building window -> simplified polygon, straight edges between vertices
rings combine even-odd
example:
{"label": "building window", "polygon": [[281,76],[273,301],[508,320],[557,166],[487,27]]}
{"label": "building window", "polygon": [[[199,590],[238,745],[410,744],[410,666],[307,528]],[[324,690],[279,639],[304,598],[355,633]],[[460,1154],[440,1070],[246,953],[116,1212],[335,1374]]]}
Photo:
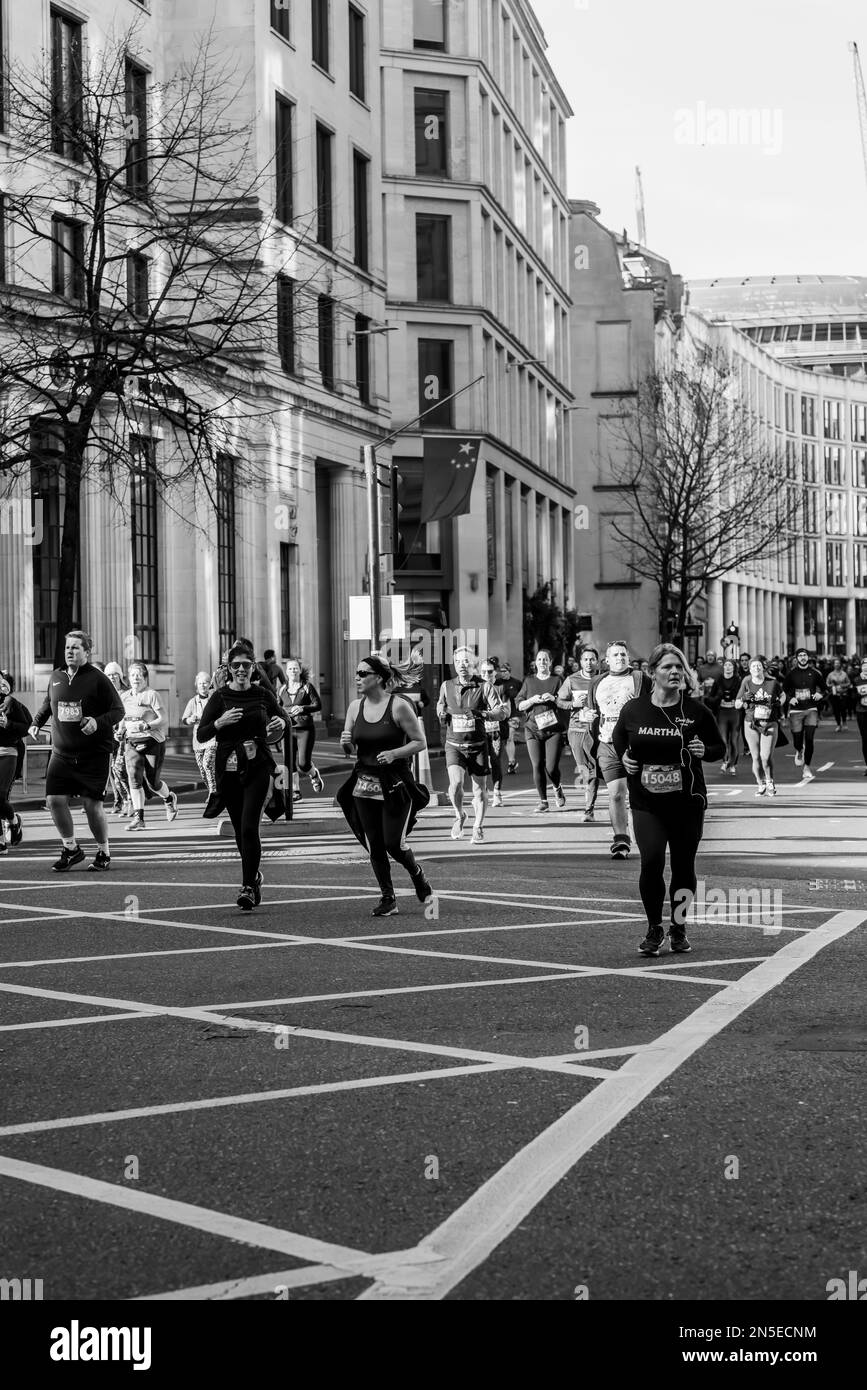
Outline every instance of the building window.
{"label": "building window", "polygon": [[126,140],[125,165],[125,181],[127,190],[132,194],[141,195],[147,191],[148,182],[147,72],[127,58],[125,66]]}
{"label": "building window", "polygon": [[841,587],[847,582],[846,575],[846,546],[841,542],[826,542],[826,584],[833,587]]}
{"label": "building window", "polygon": [[498,553],[497,480],[495,475],[488,475],[486,479],[487,552],[487,575],[489,582],[495,581],[497,576],[497,567]]}
{"label": "building window", "polygon": [[370,405],[370,338],[369,333],[371,320],[367,316],[359,314],[355,316],[355,367],[356,383],[360,402],[366,405]]}
{"label": "building window", "polygon": [[[32,549],[34,621],[34,653],[36,661],[54,661],[56,636],[56,617],[58,601],[63,499],[62,475],[65,454],[62,425],[40,421],[32,424],[30,438],[31,469],[30,478],[32,504],[41,506],[41,537]],[[78,606],[80,590],[80,550],[76,574],[73,625],[79,625]]]}
{"label": "building window", "polygon": [[358,151],[353,151],[353,205],[354,227],[354,263],[362,269],[367,270],[369,266],[369,160]]}
{"label": "building window", "polygon": [[290,10],[291,0],[270,0],[270,18],[271,28],[285,40],[291,41],[290,22]]}
{"label": "building window", "polygon": [[790,479],[795,479],[798,475],[798,458],[797,441],[788,437],[785,442],[785,465],[786,477]]}
{"label": "building window", "polygon": [[334,301],[330,296],[320,295],[318,299],[318,321],[319,365],[323,387],[333,391],[335,386],[334,347]]}
{"label": "building window", "polygon": [[799,581],[798,570],[798,554],[796,545],[793,540],[789,545],[787,551],[787,565],[788,583],[792,585],[797,585]]}
{"label": "building window", "polygon": [[859,494],[854,494],[853,501],[853,520],[854,524],[853,528],[856,535],[860,536],[867,537],[867,494]]}
{"label": "building window", "polygon": [[828,490],[825,494],[825,529],[827,535],[844,535],[848,534],[847,515],[847,495],[843,492]]}
{"label": "building window", "polygon": [[216,488],[215,493],[216,511],[218,610],[219,645],[221,653],[230,645],[237,635],[236,568],[236,530],[235,461],[231,456],[221,453],[216,457]]}
{"label": "building window", "polygon": [[867,405],[852,405],[851,410],[851,438],[853,443],[867,443]]}
{"label": "building window", "polygon": [[417,273],[417,298],[421,301],[450,302],[450,243],[451,217],[418,214],[416,219]]}
{"label": "building window", "polygon": [[824,470],[825,482],[833,486],[842,486],[844,482],[843,471],[843,449],[837,446],[824,446]]}
{"label": "building window", "polygon": [[853,486],[860,488],[867,488],[867,450],[857,449],[852,450],[853,466]]}
{"label": "building window", "polygon": [[801,433],[810,436],[815,436],[816,432],[815,417],[815,408],[816,402],[814,397],[801,395]]}
{"label": "building window", "polygon": [[130,439],[131,469],[130,505],[133,579],[133,627],[136,654],[143,661],[160,661],[159,632],[157,506],[156,463],[156,444],[152,438],[133,435]]}
{"label": "building window", "polygon": [[428,412],[422,422],[422,428],[436,427],[453,428],[453,401],[447,399],[453,393],[453,343],[448,340],[420,339],[418,345],[419,387],[419,415]]}
{"label": "building window", "polygon": [[295,305],[295,285],[292,278],[282,274],[277,275],[277,333],[278,351],[283,371],[292,376],[296,370]]}
{"label": "building window", "polygon": [[505,487],[504,524],[505,542],[505,570],[506,592],[508,598],[514,581],[515,573],[515,544],[514,521],[514,484],[512,480],[507,480]]}
{"label": "building window", "polygon": [[139,252],[129,252],[126,257],[127,299],[127,308],[130,313],[142,317],[147,317],[149,310],[149,259]]}
{"label": "building window", "polygon": [[361,101],[366,99],[365,49],[365,15],[350,3],[349,11],[349,92]]}
{"label": "building window", "polygon": [[795,397],[794,393],[786,391],[784,400],[785,402],[785,427],[787,431],[794,433],[796,428],[795,419]]}
{"label": "building window", "polygon": [[79,161],[83,158],[80,140],[82,113],[82,24],[53,8],[50,13],[51,33],[51,146],[53,153]]}
{"label": "building window", "polygon": [[394,458],[394,466],[397,477],[397,492],[398,506],[395,565],[403,571],[438,571],[442,569],[442,535],[440,522],[420,523],[423,486],[423,462],[419,459]]}
{"label": "building window", "polygon": [[844,436],[843,429],[843,402],[823,400],[823,429],[824,439],[842,440]]}
{"label": "building window", "polygon": [[317,223],[317,240],[324,248],[331,249],[333,236],[332,169],[332,149],[333,137],[331,132],[317,122],[316,129]]}
{"label": "building window", "polygon": [[311,0],[312,32],[312,61],[325,71],[329,71],[329,5],[328,0]]}
{"label": "building window", "polygon": [[445,18],[445,7],[444,0],[413,0],[413,47],[419,49],[444,50],[446,45]]}
{"label": "building window", "polygon": [[291,225],[294,216],[293,199],[293,105],[278,95],[276,99],[275,122],[275,155],[276,195],[275,210],[278,220]]}
{"label": "building window", "polygon": [[291,629],[291,547],[289,543],[280,542],[280,596],[281,618],[281,650],[279,655],[285,658],[292,652]]}
{"label": "building window", "polygon": [[818,571],[818,541],[804,539],[803,543],[804,565],[804,584],[814,586],[819,584]]}
{"label": "building window", "polygon": [[416,89],[414,95],[415,125],[415,171],[417,175],[448,178],[448,96],[447,92]]}
{"label": "building window", "polygon": [[[867,544],[856,542],[854,548],[854,587],[867,588]],[[864,650],[863,646],[859,646],[859,650]]]}
{"label": "building window", "polygon": [[802,443],[802,458],[803,478],[804,482],[811,483],[817,483],[817,446],[813,444]]}
{"label": "building window", "polygon": [[808,534],[818,535],[819,530],[819,510],[818,506],[819,490],[808,486],[803,492],[803,530]]}
{"label": "building window", "polygon": [[71,301],[81,301],[84,297],[84,229],[81,223],[55,215],[52,220],[53,229],[52,252],[52,284],[53,292]]}

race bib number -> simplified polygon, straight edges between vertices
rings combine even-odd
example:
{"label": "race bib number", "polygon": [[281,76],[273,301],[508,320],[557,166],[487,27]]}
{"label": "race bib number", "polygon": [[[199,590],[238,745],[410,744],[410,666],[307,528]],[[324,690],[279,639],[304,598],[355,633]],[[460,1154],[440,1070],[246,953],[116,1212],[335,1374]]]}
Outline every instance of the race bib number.
{"label": "race bib number", "polygon": [[545,729],[553,726],[557,724],[557,713],[553,710],[542,710],[534,713],[534,720],[538,729]]}
{"label": "race bib number", "polygon": [[484,727],[487,734],[494,735],[499,733],[499,722],[491,719],[486,719],[484,722]]}
{"label": "race bib number", "polygon": [[682,791],[682,769],[675,765],[645,765],[641,771],[641,785],[650,792],[660,794],[674,793]]}
{"label": "race bib number", "polygon": [[803,688],[798,688],[795,692],[795,697],[798,702],[807,701],[811,699],[811,690]]}
{"label": "race bib number", "polygon": [[764,723],[768,722],[770,718],[771,710],[769,705],[756,705],[754,708],[754,718],[756,723]]}
{"label": "race bib number", "polygon": [[381,782],[375,775],[360,772],[357,777],[353,793],[355,797],[362,799],[384,800]]}
{"label": "race bib number", "polygon": [[226,772],[235,773],[238,771],[238,760],[237,755],[233,750],[229,755],[226,763],[225,770]]}
{"label": "race bib number", "polygon": [[57,717],[60,722],[80,723],[82,718],[82,709],[81,702],[69,701],[70,702],[59,701],[57,708]]}
{"label": "race bib number", "polygon": [[455,733],[466,734],[475,732],[476,726],[475,717],[471,714],[461,713],[452,715],[452,728]]}

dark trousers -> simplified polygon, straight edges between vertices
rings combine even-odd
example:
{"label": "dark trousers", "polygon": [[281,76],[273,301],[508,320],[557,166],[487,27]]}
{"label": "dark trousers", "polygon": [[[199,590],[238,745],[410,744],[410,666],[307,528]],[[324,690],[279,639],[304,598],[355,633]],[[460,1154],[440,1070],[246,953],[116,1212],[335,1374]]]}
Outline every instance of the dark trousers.
{"label": "dark trousers", "polygon": [[404,838],[411,811],[409,796],[404,793],[392,793],[383,801],[355,797],[355,804],[365,837],[372,867],[383,897],[394,898],[389,856],[405,868],[411,876],[418,873],[418,866],[412,851],[405,845]]}
{"label": "dark trousers", "polygon": [[220,785],[220,791],[232,824],[242,864],[242,885],[254,886],[261,859],[260,819],[269,791],[271,768],[267,766],[251,774],[243,786],[239,773],[223,773]]}
{"label": "dark trousers", "polygon": [[498,789],[502,786],[503,779],[502,744],[500,734],[491,735],[487,737],[492,787]]}
{"label": "dark trousers", "polygon": [[676,907],[684,901],[683,894],[686,889],[694,896],[696,888],[695,860],[703,832],[704,810],[694,803],[691,807],[674,807],[656,812],[633,808],[632,813],[635,836],[641,859],[639,891],[650,926],[662,924],[665,895],[664,869],[667,849],[670,857],[670,879],[669,896],[673,915]]}
{"label": "dark trousers", "polygon": [[14,753],[12,755],[0,754],[0,819],[10,821],[14,819],[15,813],[10,800],[10,794],[16,769],[17,757]]}
{"label": "dark trousers", "polygon": [[725,761],[729,767],[736,768],[742,749],[741,726],[741,712],[733,707],[719,710],[717,722],[725,741]]}
{"label": "dark trousers", "polygon": [[867,710],[856,710],[856,718],[861,739],[861,744],[862,756],[867,763]]}
{"label": "dark trousers", "polygon": [[846,700],[844,696],[831,694],[829,698],[832,713],[836,723],[839,727],[847,718],[847,711]]}
{"label": "dark trousers", "polygon": [[[316,737],[315,727],[308,729],[296,729],[292,731],[293,743],[293,767],[294,771],[305,775],[310,773],[312,764],[312,755]],[[286,765],[289,765],[288,749],[286,745],[289,736],[288,731],[284,738],[284,756]]]}
{"label": "dark trousers", "polygon": [[547,781],[550,780],[552,786],[558,789],[561,783],[560,764],[563,742],[563,732],[556,729],[550,733],[534,734],[528,728],[525,732],[526,743],[531,763],[535,788],[541,801],[547,800]]}

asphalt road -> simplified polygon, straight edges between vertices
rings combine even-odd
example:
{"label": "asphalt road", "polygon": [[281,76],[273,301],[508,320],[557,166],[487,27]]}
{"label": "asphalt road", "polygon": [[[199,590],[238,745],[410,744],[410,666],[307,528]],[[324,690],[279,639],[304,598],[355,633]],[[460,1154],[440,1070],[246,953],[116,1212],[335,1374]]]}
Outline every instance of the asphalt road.
{"label": "asphalt road", "polygon": [[[700,862],[706,917],[691,928],[692,954],[649,961],[636,952],[643,929],[635,861],[610,862],[604,803],[596,826],[581,825],[574,792],[567,811],[536,818],[525,772],[507,780],[505,808],[489,812],[485,846],[450,841],[447,809],[426,812],[413,840],[438,895],[427,915],[396,870],[401,915],[382,921],[369,917],[377,895],[365,858],[327,798],[305,794],[296,822],[265,829],[265,902],[250,916],[234,907],[238,865],[232,841],[200,818],[201,796],[190,796],[173,826],[150,810],[146,834],[114,833],[111,873],[52,875],[56,841],[43,812],[25,813],[25,844],[0,860],[0,1196],[6,1216],[0,1278],[42,1278],[45,1299],[705,1300],[826,1300],[828,1280],[865,1270],[864,949],[867,930],[867,785],[853,736],[821,733],[816,782],[800,787],[789,749],[778,765],[778,798],[756,800],[751,781],[710,772],[711,804]],[[345,764],[324,757],[330,791]]]}

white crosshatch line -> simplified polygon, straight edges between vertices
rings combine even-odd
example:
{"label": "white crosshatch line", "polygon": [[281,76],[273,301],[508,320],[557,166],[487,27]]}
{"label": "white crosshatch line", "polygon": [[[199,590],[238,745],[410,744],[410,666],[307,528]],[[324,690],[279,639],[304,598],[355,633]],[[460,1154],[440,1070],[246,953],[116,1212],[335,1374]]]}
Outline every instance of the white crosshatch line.
{"label": "white crosshatch line", "polygon": [[[535,974],[479,981],[463,981],[262,1000],[227,1002],[182,1008],[4,983],[0,992],[89,1004],[107,1012],[83,1017],[4,1026],[3,1031],[45,1027],[92,1026],[99,1022],[135,1021],[166,1016],[222,1027],[362,1047],[455,1059],[460,1065],[238,1095],[195,1099],[170,1105],[134,1107],[125,1110],[28,1122],[0,1128],[0,1136],[76,1127],[315,1095],[420,1082],[448,1081],[495,1072],[529,1070],[573,1075],[593,1088],[563,1120],[627,1070],[592,1063],[657,1056],[665,1039],[705,1013],[705,1005],[660,1039],[630,1047],[538,1057],[528,1057],[356,1034],[302,1028],[229,1014],[225,1011],[398,994],[517,986],[612,976],[702,984],[714,989],[708,1006],[725,997],[743,999],[743,983],[792,949],[807,947],[806,960],[822,946],[827,929],[846,918],[846,932],[861,922],[866,914],[842,913],[816,928],[786,928],[797,934],[771,955],[679,962],[675,971],[667,961],[624,967],[599,967],[423,950],[394,944],[416,938],[473,935],[481,931],[526,931],[586,926],[604,919],[607,925],[643,920],[642,914],[571,904],[568,895],[549,894],[530,903],[524,894],[455,893],[450,896],[484,905],[562,914],[559,919],[481,927],[438,928],[326,938],[174,920],[168,913],[198,910],[189,906],[141,908],[135,919],[116,913],[85,913],[88,919],[172,928],[182,933],[207,931],[256,940],[236,940],[225,946],[179,948],[185,954],[240,950],[324,947],[462,961],[531,966]],[[226,1225],[239,1233],[232,1237],[264,1249],[276,1249],[303,1258],[302,1249],[307,1249],[312,1262],[303,1268],[149,1296],[169,1298],[240,1298],[268,1291],[278,1284],[293,1287],[359,1277],[374,1281],[361,1298],[439,1298],[447,1282],[442,1258],[425,1247],[436,1239],[436,1232],[413,1250],[374,1256],[362,1251],[348,1251],[290,1233],[238,1221],[230,1216],[37,1165],[0,1157],[0,1173],[94,1200],[138,1210],[216,1233]],[[0,901],[0,920],[31,923],[81,917],[75,910]],[[15,970],[40,965],[168,956],[179,953],[178,947],[161,950],[3,963],[0,970]],[[356,886],[321,882],[314,887],[329,893],[328,901],[369,901],[370,892],[359,893]],[[697,973],[714,967],[753,964],[755,968],[735,981]],[[140,892],[167,885],[114,879],[114,888],[134,887]],[[524,1150],[483,1186],[483,1192],[523,1156]],[[456,1214],[444,1224],[448,1242],[454,1238]],[[476,1194],[467,1204],[472,1224],[477,1221]],[[296,887],[309,893],[315,885],[277,885],[277,892]],[[29,914],[21,918],[2,918],[2,908]],[[563,1122],[558,1121],[528,1146],[529,1150]],[[789,911],[828,913],[811,905]],[[633,904],[635,900],[604,898],[600,902]],[[496,1232],[509,1225],[499,1211]],[[201,910],[226,909],[223,903],[205,905]],[[183,885],[187,888],[212,887],[197,881]],[[314,1256],[313,1249],[338,1253]]]}

